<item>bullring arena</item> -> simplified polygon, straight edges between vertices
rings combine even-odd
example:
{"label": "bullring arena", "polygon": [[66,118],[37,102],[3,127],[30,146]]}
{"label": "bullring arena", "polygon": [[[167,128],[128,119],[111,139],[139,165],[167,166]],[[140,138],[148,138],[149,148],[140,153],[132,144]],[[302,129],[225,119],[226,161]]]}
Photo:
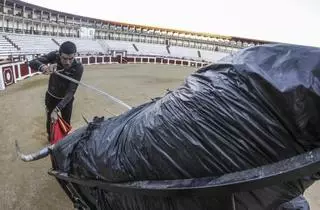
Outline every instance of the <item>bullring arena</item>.
{"label": "bullring arena", "polygon": [[[17,158],[13,141],[18,140],[24,152],[30,152],[42,147],[47,144],[45,136],[44,94],[46,90],[48,80],[48,76],[44,75],[37,75],[21,81],[0,92],[0,96],[1,114],[2,118],[0,126],[1,140],[1,152],[0,156],[2,169],[0,180],[1,189],[0,198],[0,209],[72,209],[72,204],[53,177],[48,175],[47,173],[51,165],[49,158],[30,163],[23,162]],[[86,65],[84,74],[83,82],[105,91],[110,94],[118,98],[131,106],[135,106],[148,101],[156,97],[162,96],[166,93],[167,89],[173,89],[181,84],[186,76],[195,71],[198,68],[173,65],[155,64],[101,64],[99,65]],[[95,116],[102,116],[111,117],[127,110],[104,96],[84,87],[80,86],[76,95],[72,121],[72,125],[76,128],[85,125],[82,115],[90,120]],[[306,196],[311,205],[311,209],[320,209],[320,185],[318,181],[306,192]]]}
{"label": "bullring arena", "polygon": [[[27,61],[56,49],[66,40],[74,41],[78,49],[77,59],[85,65],[82,82],[106,92],[133,107],[149,101],[154,98],[163,96],[168,90],[172,90],[179,86],[189,74],[204,66],[214,62],[227,55],[247,47],[271,43],[266,41],[162,28],[102,20],[65,13],[16,0],[5,0],[0,3],[0,126],[0,159],[1,163],[0,184],[0,210],[15,209],[73,209],[72,203],[54,177],[47,174],[52,165],[49,157],[33,162],[27,163],[23,162],[18,158],[15,148],[15,141],[18,141],[21,148],[24,153],[34,152],[48,144],[46,136],[44,98],[49,76],[38,73],[27,65]],[[90,121],[96,116],[108,118],[123,113],[126,109],[105,96],[83,86],[79,86],[75,97],[73,113],[71,122],[74,130],[86,125],[83,116]],[[318,181],[305,192],[305,196],[309,202],[311,210],[320,210],[320,182]]]}

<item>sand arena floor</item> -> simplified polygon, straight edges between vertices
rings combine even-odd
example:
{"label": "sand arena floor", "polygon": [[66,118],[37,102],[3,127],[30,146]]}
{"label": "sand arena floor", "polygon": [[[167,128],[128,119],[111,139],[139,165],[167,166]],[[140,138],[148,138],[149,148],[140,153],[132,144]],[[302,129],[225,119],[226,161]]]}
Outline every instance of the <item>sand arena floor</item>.
{"label": "sand arena floor", "polygon": [[[0,114],[1,118],[0,125],[0,162],[1,166],[0,179],[0,210],[15,209],[33,210],[52,209],[74,209],[71,203],[54,178],[47,174],[50,164],[49,157],[29,164],[18,160],[15,152],[14,141],[18,140],[22,150],[25,153],[31,152],[46,145],[44,94],[47,87],[48,76],[44,75],[38,75],[22,81],[10,86],[4,91],[0,91]],[[166,89],[173,89],[182,83],[185,77],[197,69],[189,67],[158,65],[149,65],[145,64],[139,65],[118,65],[98,65],[86,66],[82,81],[103,90],[120,99],[131,106],[139,105],[155,97],[161,96],[166,93]],[[74,103],[72,122],[73,127],[76,128],[86,124],[82,118],[82,114],[90,120],[95,116],[103,116],[108,117],[119,114],[126,109],[111,101],[105,97],[90,90],[80,86],[76,94],[76,99]],[[320,210],[320,185],[318,181],[306,192],[306,196],[310,203],[312,210]]]}

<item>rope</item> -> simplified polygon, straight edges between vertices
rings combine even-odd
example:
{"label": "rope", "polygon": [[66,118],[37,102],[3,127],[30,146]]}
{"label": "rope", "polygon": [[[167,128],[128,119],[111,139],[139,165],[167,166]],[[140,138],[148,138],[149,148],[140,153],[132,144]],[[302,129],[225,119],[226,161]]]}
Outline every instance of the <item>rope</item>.
{"label": "rope", "polygon": [[72,82],[76,83],[93,90],[99,93],[108,97],[114,101],[122,105],[128,109],[132,109],[132,107],[126,104],[122,101],[114,97],[107,93],[92,86],[76,80],[60,73],[59,72],[61,71],[54,71],[54,73]]}

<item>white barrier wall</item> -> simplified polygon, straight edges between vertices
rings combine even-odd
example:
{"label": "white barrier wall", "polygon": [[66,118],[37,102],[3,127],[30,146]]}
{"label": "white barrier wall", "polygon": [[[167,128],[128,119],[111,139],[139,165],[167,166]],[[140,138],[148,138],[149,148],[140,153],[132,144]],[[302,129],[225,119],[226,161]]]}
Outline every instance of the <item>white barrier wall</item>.
{"label": "white barrier wall", "polygon": [[96,56],[78,57],[77,59],[85,65],[96,64],[120,63],[123,64],[140,64],[144,63],[153,64],[168,64],[175,65],[198,67],[197,68],[207,65],[208,65],[208,62],[204,62],[174,58],[160,57],[154,57],[142,56],[144,57],[136,56],[128,56],[124,57],[121,55],[110,57],[112,56]]}
{"label": "white barrier wall", "polygon": [[[0,74],[0,90],[4,90],[5,88],[4,80],[3,80],[3,73],[1,69],[1,72],[0,72],[1,74]],[[2,68],[1,68],[2,69]]]}
{"label": "white barrier wall", "polygon": [[[145,63],[150,64],[160,64],[173,65],[190,66],[198,68],[207,65],[209,63],[190,60],[177,59],[173,58],[153,57],[140,57],[132,56],[122,57],[122,55],[112,56],[91,56],[77,57],[76,59],[80,61],[83,65],[106,64],[139,64]],[[40,73],[32,69],[28,66],[26,62],[15,62],[17,63],[12,63],[0,65],[0,72],[1,70],[0,79],[0,90],[4,90],[6,87],[26,78]]]}
{"label": "white barrier wall", "polygon": [[4,90],[5,88],[6,87],[26,78],[34,75],[39,73],[30,68],[25,62],[15,62],[17,63],[12,63],[0,65],[0,69],[1,73],[0,78],[0,90]]}

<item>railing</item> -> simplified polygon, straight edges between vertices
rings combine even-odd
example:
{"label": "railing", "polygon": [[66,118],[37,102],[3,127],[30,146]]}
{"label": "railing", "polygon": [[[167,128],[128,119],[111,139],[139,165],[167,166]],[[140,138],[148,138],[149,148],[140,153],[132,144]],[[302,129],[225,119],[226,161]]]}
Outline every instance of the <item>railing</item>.
{"label": "railing", "polygon": [[[175,65],[184,66],[189,66],[198,68],[206,65],[209,63],[199,61],[179,59],[179,58],[158,57],[142,56],[124,56],[116,54],[112,56],[85,56],[77,57],[76,59],[85,65],[110,64],[144,64],[142,63],[151,64]],[[6,87],[26,78],[39,74],[36,70],[31,69],[26,62],[14,62],[0,65],[0,90],[5,90]]]}

